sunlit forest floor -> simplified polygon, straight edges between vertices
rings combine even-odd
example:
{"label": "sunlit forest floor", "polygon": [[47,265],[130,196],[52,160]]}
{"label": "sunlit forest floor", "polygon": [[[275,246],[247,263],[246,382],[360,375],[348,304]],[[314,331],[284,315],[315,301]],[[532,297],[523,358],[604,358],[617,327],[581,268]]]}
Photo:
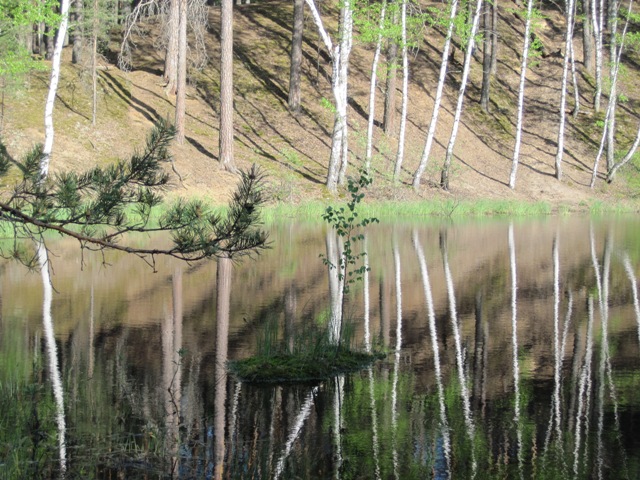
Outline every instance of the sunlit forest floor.
{"label": "sunlit forest floor", "polygon": [[[421,155],[431,114],[444,35],[432,28],[425,30],[425,42],[410,56],[410,95],[403,175],[398,185],[391,180],[398,140],[375,128],[374,184],[368,197],[401,201],[426,199],[543,201],[580,210],[596,203],[618,204],[630,201],[640,190],[640,173],[631,165],[610,186],[603,181],[604,166],[594,189],[588,187],[601,133],[599,122],[604,114],[593,113],[593,79],[587,74],[579,74],[581,108],[577,119],[568,118],[563,182],[553,179],[557,137],[562,58],[559,52],[563,42],[561,15],[555,5],[547,8],[536,32],[548,54],[529,70],[525,94],[527,103],[517,186],[514,192],[507,187],[513,151],[523,23],[505,4],[500,11],[498,69],[491,85],[491,114],[482,113],[479,104],[481,73],[481,49],[477,50],[455,152],[450,192],[444,192],[437,187],[449,137],[462,67],[462,53],[458,44],[449,74],[435,145],[420,192],[414,192],[410,184]],[[331,67],[309,14],[306,18],[303,51],[302,113],[294,117],[287,108],[292,7],[291,2],[266,1],[234,7],[235,159],[241,169],[257,162],[268,174],[271,201],[293,203],[331,198],[323,187],[330,151],[333,116],[323,99],[331,99],[330,82]],[[130,72],[123,72],[114,65],[118,44],[112,41],[100,64],[97,126],[91,124],[91,92],[88,54],[85,65],[70,65],[70,47],[65,49],[63,72],[55,112],[56,134],[52,170],[77,169],[127,156],[139,147],[156,117],[173,117],[175,98],[165,94],[162,78],[163,50],[156,45],[160,24],[152,20],[142,25]],[[191,71],[187,102],[186,142],[173,147],[176,174],[169,194],[205,197],[219,203],[227,198],[237,178],[218,167],[219,59],[219,7],[210,7],[207,39],[208,64],[202,71]],[[32,73],[25,88],[14,89],[6,94],[2,135],[11,153],[19,155],[44,138],[43,117],[48,71]],[[355,40],[350,72],[350,125],[351,175],[362,163],[364,154],[372,47]],[[623,156],[636,133],[639,77],[635,72],[637,64],[633,56],[627,58],[627,71],[619,90],[627,100],[618,107],[618,154]],[[337,11],[324,8],[324,19],[335,32]],[[383,106],[381,82],[376,105],[376,121],[381,121]],[[576,59],[582,59],[580,31],[576,31]],[[401,76],[399,71],[397,103],[399,125]],[[570,91],[567,110],[574,108]]]}

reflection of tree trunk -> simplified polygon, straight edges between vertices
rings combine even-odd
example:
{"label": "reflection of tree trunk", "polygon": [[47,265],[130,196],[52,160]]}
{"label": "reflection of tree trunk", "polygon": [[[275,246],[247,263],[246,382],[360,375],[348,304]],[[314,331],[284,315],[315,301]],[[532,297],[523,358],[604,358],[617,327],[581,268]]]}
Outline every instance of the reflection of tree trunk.
{"label": "reflection of tree trunk", "polygon": [[231,280],[233,263],[230,258],[223,257],[218,260],[216,286],[217,284],[216,335],[215,374],[215,387],[216,391],[214,405],[214,478],[219,479],[223,478],[224,468],[225,446],[225,411],[227,375],[226,367],[228,352],[228,340],[230,313]]}
{"label": "reflection of tree trunk", "polygon": [[51,380],[56,409],[56,420],[58,431],[58,437],[60,468],[61,475],[64,476],[66,469],[66,444],[65,440],[66,430],[62,381],[58,363],[58,356],[53,327],[53,321],[51,312],[52,298],[52,285],[49,271],[48,252],[42,240],[40,240],[37,246],[37,253],[42,277],[44,297],[43,298],[43,327],[47,349],[47,354],[49,366],[50,382]]}
{"label": "reflection of tree trunk", "polygon": [[331,307],[329,334],[330,341],[335,344],[339,343],[342,324],[342,315],[344,275],[344,270],[341,265],[342,251],[341,243],[334,229],[328,229],[326,235],[327,260],[331,263],[328,269]]}
{"label": "reflection of tree trunk", "polygon": [[463,413],[468,436],[471,442],[472,469],[474,476],[477,468],[474,444],[475,429],[470,406],[470,402],[463,356],[459,322],[457,315],[457,309],[453,281],[451,272],[449,267],[447,241],[447,231],[445,230],[440,232],[440,248],[442,253],[445,275],[451,325],[453,330],[459,383],[463,406]]}
{"label": "reflection of tree trunk", "polygon": [[370,304],[369,287],[370,289],[369,280],[369,266],[367,242],[366,234],[363,240],[363,251],[364,255],[363,260],[363,265],[365,269],[363,275],[364,303],[364,338],[365,348],[367,352],[371,351],[370,317]]}
{"label": "reflection of tree trunk", "polygon": [[511,303],[512,313],[512,347],[514,390],[514,423],[516,427],[518,464],[521,478],[523,477],[523,465],[522,436],[522,430],[520,422],[520,399],[519,376],[518,344],[517,331],[517,271],[514,234],[513,222],[509,224],[508,241],[509,245],[512,297]]}
{"label": "reflection of tree trunk", "polygon": [[165,393],[165,412],[167,451],[172,453],[172,472],[176,472],[178,457],[180,413],[182,375],[181,374],[182,365],[180,353],[182,346],[182,272],[180,268],[176,268],[173,276],[172,293],[173,306],[171,315],[165,315],[162,327],[163,377],[164,382],[163,389]]}
{"label": "reflection of tree trunk", "polygon": [[91,288],[90,311],[89,338],[89,354],[88,376],[90,380],[93,377],[95,361],[94,334],[95,334],[94,329],[94,287],[92,282]]}
{"label": "reflection of tree trunk", "polygon": [[293,283],[287,287],[285,294],[285,325],[284,329],[285,341],[287,343],[289,351],[293,353],[295,336],[294,331],[294,327],[296,314],[297,298],[295,287]]}
{"label": "reflection of tree trunk", "polygon": [[397,442],[398,428],[397,386],[398,382],[400,358],[402,343],[402,299],[401,276],[401,265],[396,236],[394,234],[393,243],[393,250],[396,294],[396,311],[397,315],[396,320],[396,338],[394,364],[392,388],[392,404],[391,408],[392,414],[392,432],[393,454],[393,461],[395,478],[399,478],[397,470],[398,462]]}
{"label": "reflection of tree trunk", "polygon": [[439,404],[440,427],[442,430],[442,440],[445,459],[445,465],[441,465],[436,461],[436,478],[448,478],[450,469],[450,437],[445,405],[444,390],[442,379],[441,367],[437,334],[435,313],[432,292],[424,252],[419,240],[416,229],[413,232],[413,243],[418,257],[427,307],[429,330],[429,334],[431,341],[431,345],[434,357],[434,366],[437,388]]}
{"label": "reflection of tree trunk", "polygon": [[475,410],[479,410],[481,406],[481,402],[483,362],[484,358],[483,352],[485,347],[485,342],[482,329],[484,296],[482,292],[478,291],[475,298],[475,330],[473,374],[473,389],[472,396]]}
{"label": "reflection of tree trunk", "polygon": [[336,480],[340,480],[340,473],[343,461],[341,443],[342,439],[341,435],[343,430],[342,406],[344,402],[344,383],[345,379],[344,375],[340,375],[333,378],[334,388],[334,423],[333,430],[334,452],[334,459],[333,463],[334,473],[334,477]]}
{"label": "reflection of tree trunk", "polygon": [[636,317],[636,321],[638,326],[638,338],[640,343],[640,304],[638,294],[637,282],[635,274],[633,270],[629,256],[627,252],[624,253],[623,261],[624,267],[630,281],[632,290],[634,309]]}
{"label": "reflection of tree trunk", "polygon": [[275,471],[273,476],[274,480],[278,480],[284,469],[284,463],[290,453],[294,443],[298,437],[307,418],[311,412],[314,401],[314,397],[319,388],[317,386],[312,388],[310,392],[308,393],[304,403],[294,421],[287,439],[283,453],[277,463]]}
{"label": "reflection of tree trunk", "polygon": [[379,292],[380,314],[380,337],[383,347],[388,347],[390,339],[390,316],[389,301],[391,294],[389,282],[383,277],[380,279]]}

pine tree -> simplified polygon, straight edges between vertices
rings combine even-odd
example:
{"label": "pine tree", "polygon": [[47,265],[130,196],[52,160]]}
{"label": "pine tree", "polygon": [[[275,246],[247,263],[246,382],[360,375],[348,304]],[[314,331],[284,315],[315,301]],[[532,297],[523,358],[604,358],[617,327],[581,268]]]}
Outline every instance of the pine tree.
{"label": "pine tree", "polygon": [[[43,176],[40,166],[43,151],[42,146],[37,146],[22,160],[12,158],[0,142],[0,178],[7,182],[15,165],[20,172],[20,182],[0,194],[0,222],[7,222],[16,239],[34,239],[36,242],[16,242],[10,250],[0,251],[2,257],[18,259],[31,267],[37,265],[37,258],[28,246],[38,244],[44,232],[49,231],[77,239],[81,247],[92,250],[117,250],[135,254],[154,266],[156,256],[169,256],[189,261],[212,257],[234,257],[252,254],[266,247],[267,234],[259,228],[259,208],[264,203],[263,188],[264,177],[255,167],[247,172],[242,172],[239,185],[231,201],[226,216],[213,213],[204,202],[179,200],[167,206],[157,225],[151,223],[152,214],[162,203],[162,192],[170,179],[162,167],[172,160],[167,148],[175,135],[175,128],[161,119],[148,136],[144,150],[136,153],[128,160],[123,160],[106,167],[96,167],[82,173],[62,173]],[[171,234],[173,245],[163,248],[147,248],[137,246],[125,235],[131,232],[146,233],[167,232]]]}

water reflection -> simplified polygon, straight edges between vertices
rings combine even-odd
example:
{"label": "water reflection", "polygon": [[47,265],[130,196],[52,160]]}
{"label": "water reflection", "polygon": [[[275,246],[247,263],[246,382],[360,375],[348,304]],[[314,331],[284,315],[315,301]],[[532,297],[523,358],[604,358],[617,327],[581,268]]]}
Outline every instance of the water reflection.
{"label": "water reflection", "polygon": [[[0,426],[0,478],[51,478],[65,471],[68,478],[367,478],[639,478],[640,446],[633,429],[640,410],[640,310],[637,289],[640,255],[637,220],[546,219],[541,221],[427,225],[417,224],[375,225],[361,244],[370,269],[343,299],[336,269],[329,273],[318,256],[337,262],[341,246],[334,232],[309,224],[275,225],[272,232],[275,248],[254,262],[233,265],[229,260],[187,266],[170,262],[153,273],[124,256],[114,255],[105,270],[100,259],[85,259],[85,271],[78,269],[75,245],[55,244],[53,287],[43,276],[29,275],[16,265],[5,263],[1,278],[0,401],[4,417]],[[226,361],[251,355],[264,340],[296,345],[309,329],[327,331],[337,340],[349,327],[354,344],[366,350],[387,347],[390,355],[366,370],[309,385],[263,386],[242,384],[227,374]]]}

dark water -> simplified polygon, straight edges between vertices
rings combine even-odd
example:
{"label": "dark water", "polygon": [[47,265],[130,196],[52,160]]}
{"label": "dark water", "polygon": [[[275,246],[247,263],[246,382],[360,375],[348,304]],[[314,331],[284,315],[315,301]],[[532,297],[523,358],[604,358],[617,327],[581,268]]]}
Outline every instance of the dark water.
{"label": "dark water", "polygon": [[[79,255],[76,242],[52,243],[53,288],[50,314],[41,276],[11,262],[1,265],[0,374],[0,478],[340,478],[344,479],[481,478],[640,478],[640,309],[637,278],[640,274],[640,220],[635,218],[605,219],[553,218],[541,220],[381,224],[368,230],[365,244],[370,270],[345,299],[341,326],[336,321],[337,277],[330,275],[318,255],[334,256],[341,246],[322,224],[282,223],[271,228],[272,249],[260,257],[219,272],[216,262],[188,265],[157,260],[157,273],[137,258],[119,255]],[[253,355],[258,347],[281,342],[300,344],[309,330],[348,335],[359,348],[387,348],[388,356],[368,369],[309,385],[261,386],[242,384],[225,372],[226,361]]]}

